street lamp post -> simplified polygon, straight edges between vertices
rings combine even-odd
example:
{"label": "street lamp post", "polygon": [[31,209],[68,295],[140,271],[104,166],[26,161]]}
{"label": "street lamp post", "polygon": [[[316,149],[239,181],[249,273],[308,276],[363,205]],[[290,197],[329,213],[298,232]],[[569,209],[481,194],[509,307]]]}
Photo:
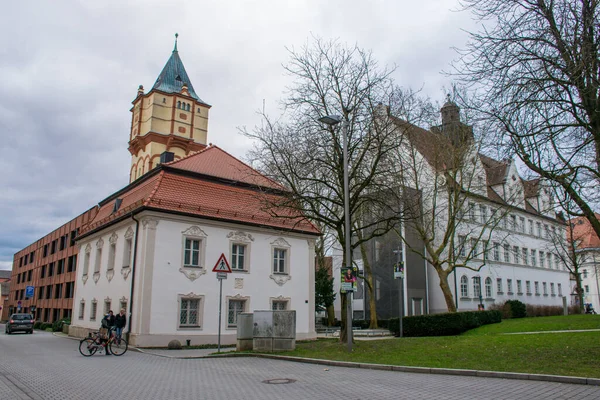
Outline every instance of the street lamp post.
{"label": "street lamp post", "polygon": [[393,253],[397,255],[397,260],[395,266],[394,274],[394,278],[399,280],[399,337],[403,338],[403,322],[404,304],[403,277],[404,273],[403,256],[403,252],[400,247],[398,250],[393,250]]}
{"label": "street lamp post", "polygon": [[[342,121],[343,153],[344,206],[345,226],[345,252],[346,268],[352,268],[351,241],[350,218],[349,195],[348,160],[347,140],[348,126],[348,121],[337,115],[328,115],[318,119],[318,121],[333,127]],[[352,350],[352,314],[351,310],[352,292],[347,290],[346,293],[346,302],[347,322],[346,326],[347,336],[347,348],[350,353]]]}

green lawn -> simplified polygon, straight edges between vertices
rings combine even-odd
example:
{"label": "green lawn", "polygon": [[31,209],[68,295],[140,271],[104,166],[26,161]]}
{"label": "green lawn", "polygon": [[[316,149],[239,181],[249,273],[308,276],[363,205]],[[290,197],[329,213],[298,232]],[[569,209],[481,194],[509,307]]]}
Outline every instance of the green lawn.
{"label": "green lawn", "polygon": [[508,320],[476,329],[459,336],[447,337],[405,338],[365,341],[355,340],[352,354],[348,353],[346,345],[334,339],[326,339],[309,342],[299,342],[295,351],[281,354],[302,357],[346,361],[409,366],[466,369],[560,375],[600,378],[600,331],[590,332],[541,333],[537,334],[519,335],[505,334],[519,332],[538,332],[559,330],[600,329],[600,315],[574,315],[570,316],[529,318]]}

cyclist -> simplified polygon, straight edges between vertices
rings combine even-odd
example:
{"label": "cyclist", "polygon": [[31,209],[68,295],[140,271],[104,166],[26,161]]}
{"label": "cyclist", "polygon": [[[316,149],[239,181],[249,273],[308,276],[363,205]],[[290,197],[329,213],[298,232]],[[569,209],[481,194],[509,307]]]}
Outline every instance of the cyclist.
{"label": "cyclist", "polygon": [[105,351],[105,355],[110,355],[110,352],[108,348],[108,340],[114,332],[115,322],[115,317],[111,309],[108,314],[102,319],[101,324],[102,328],[106,329],[107,336],[101,339],[104,344]]}

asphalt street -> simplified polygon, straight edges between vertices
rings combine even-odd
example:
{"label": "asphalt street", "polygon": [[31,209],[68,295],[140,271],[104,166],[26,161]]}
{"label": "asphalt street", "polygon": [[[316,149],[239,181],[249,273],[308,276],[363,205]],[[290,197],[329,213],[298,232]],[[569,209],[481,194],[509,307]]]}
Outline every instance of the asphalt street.
{"label": "asphalt street", "polygon": [[83,358],[78,351],[78,341],[55,336],[49,333],[36,331],[33,335],[25,334],[4,335],[4,327],[0,324],[0,399],[44,399],[101,400],[140,399],[146,400],[251,399],[440,399],[579,399],[600,399],[600,386],[534,381],[396,372],[334,367],[260,358],[177,359],[130,351],[121,357],[98,355]]}

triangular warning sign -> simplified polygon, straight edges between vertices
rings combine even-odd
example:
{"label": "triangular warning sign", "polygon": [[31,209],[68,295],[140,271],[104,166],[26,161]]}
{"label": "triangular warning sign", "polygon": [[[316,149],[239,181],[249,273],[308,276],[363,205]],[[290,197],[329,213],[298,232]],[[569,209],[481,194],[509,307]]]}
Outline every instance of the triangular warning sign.
{"label": "triangular warning sign", "polygon": [[230,267],[224,254],[225,253],[222,253],[214,267],[212,271],[215,272],[222,272],[231,273],[232,271]]}

